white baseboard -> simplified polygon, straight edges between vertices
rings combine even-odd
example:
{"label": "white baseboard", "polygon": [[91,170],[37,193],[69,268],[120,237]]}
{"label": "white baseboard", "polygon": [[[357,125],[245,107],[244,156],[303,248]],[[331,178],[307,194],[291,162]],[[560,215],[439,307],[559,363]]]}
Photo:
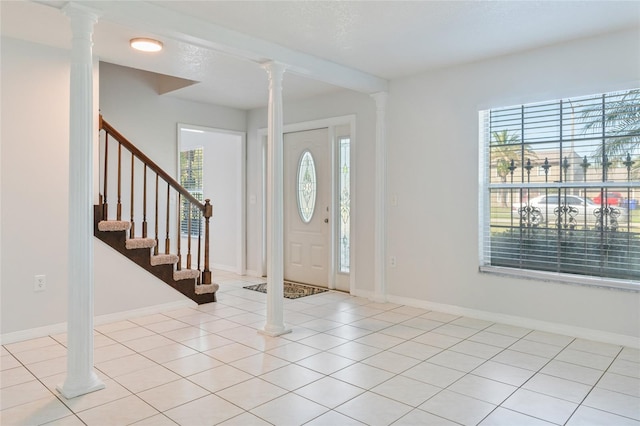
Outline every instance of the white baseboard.
{"label": "white baseboard", "polygon": [[[129,319],[187,307],[196,307],[198,304],[189,299],[169,303],[131,310],[102,315],[94,317],[94,325],[98,325],[125,320]],[[8,344],[67,332],[67,322],[8,333],[0,334],[0,344]]]}
{"label": "white baseboard", "polygon": [[120,321],[138,317],[146,316],[158,313],[189,307],[193,308],[198,306],[198,304],[190,299],[178,301],[131,310],[96,316],[94,319],[94,325],[100,325]]}
{"label": "white baseboard", "polygon": [[[443,304],[392,295],[387,295],[385,300],[392,303],[457,315],[479,319],[492,322],[552,333],[566,335],[583,339],[625,346],[640,349],[640,337],[625,335],[580,327],[516,316],[466,308],[453,305]],[[352,294],[356,296],[373,300],[374,293],[370,291],[356,290]]]}
{"label": "white baseboard", "polygon": [[51,325],[2,334],[0,336],[0,344],[9,344],[42,337],[63,333],[67,331],[67,323],[65,322]]}
{"label": "white baseboard", "polygon": [[[219,269],[220,271],[233,272],[234,274],[238,274],[238,266],[228,265],[223,265],[219,263],[215,263],[211,265],[211,270]],[[243,275],[241,274],[239,274],[239,275]]]}
{"label": "white baseboard", "polygon": [[258,271],[250,270],[245,270],[245,274],[243,275],[254,277],[263,277],[262,273]]}
{"label": "white baseboard", "polygon": [[444,304],[436,303],[388,295],[387,299],[389,302],[458,315],[514,326],[584,339],[636,348],[640,348],[640,337],[625,335],[546,321],[473,309]]}
{"label": "white baseboard", "polygon": [[[365,298],[371,300],[373,299],[373,295],[374,293],[370,291],[356,289],[352,289],[351,293],[349,293],[353,296]],[[410,305],[408,306],[412,306],[414,305]]]}

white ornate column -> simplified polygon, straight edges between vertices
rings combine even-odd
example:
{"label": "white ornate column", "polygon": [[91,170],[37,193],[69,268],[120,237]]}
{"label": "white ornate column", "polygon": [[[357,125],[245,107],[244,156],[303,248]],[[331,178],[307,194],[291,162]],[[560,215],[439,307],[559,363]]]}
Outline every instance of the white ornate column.
{"label": "white ornate column", "polygon": [[292,331],[285,328],[283,316],[283,302],[284,291],[283,287],[284,261],[283,241],[284,237],[284,166],[282,92],[282,81],[285,68],[282,64],[272,61],[263,65],[268,74],[269,83],[267,158],[267,286],[267,319],[264,328],[260,333],[271,336],[278,336]]}
{"label": "white ornate column", "polygon": [[68,268],[69,281],[68,288],[68,316],[67,375],[63,384],[56,388],[66,398],[71,398],[101,389],[105,386],[96,375],[93,365],[93,177],[93,145],[96,128],[93,121],[93,78],[92,41],[93,27],[98,18],[97,13],[90,9],[70,2],[63,10],[70,19],[72,31],[71,65],[70,70],[70,131],[69,154],[69,217]]}
{"label": "white ornate column", "polygon": [[387,197],[386,190],[386,120],[387,92],[379,92],[371,95],[375,101],[376,105],[375,178],[374,225],[374,288],[373,300],[377,302],[386,302],[386,201]]}

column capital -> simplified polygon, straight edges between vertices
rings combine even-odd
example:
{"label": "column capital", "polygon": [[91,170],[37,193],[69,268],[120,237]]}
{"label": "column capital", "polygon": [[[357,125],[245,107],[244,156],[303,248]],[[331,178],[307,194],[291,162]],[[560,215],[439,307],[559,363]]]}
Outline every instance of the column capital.
{"label": "column capital", "polygon": [[71,18],[80,17],[88,18],[87,19],[91,24],[95,24],[98,20],[102,13],[100,10],[81,4],[72,1],[66,4],[61,10],[64,14]]}
{"label": "column capital", "polygon": [[65,15],[69,17],[72,34],[71,62],[78,64],[91,64],[92,60],[93,32],[94,26],[97,22],[100,14],[99,11],[81,4],[70,2],[61,10]]}
{"label": "column capital", "polygon": [[263,62],[259,65],[264,69],[270,74],[274,73],[275,74],[283,74],[286,70],[288,67],[284,64],[280,62],[272,60],[268,60],[268,61]]}
{"label": "column capital", "polygon": [[382,92],[378,92],[370,94],[371,98],[373,98],[376,104],[377,109],[386,109],[386,106],[388,98],[388,92],[384,91],[380,91]]}
{"label": "column capital", "polygon": [[271,87],[275,86],[279,88],[282,84],[283,77],[285,72],[287,68],[284,64],[274,61],[268,61],[261,64],[261,66],[268,74],[269,82]]}

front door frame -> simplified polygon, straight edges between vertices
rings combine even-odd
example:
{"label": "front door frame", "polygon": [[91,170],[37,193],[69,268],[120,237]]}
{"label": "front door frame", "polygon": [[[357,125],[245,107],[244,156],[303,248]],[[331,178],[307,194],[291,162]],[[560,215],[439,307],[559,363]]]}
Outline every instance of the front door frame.
{"label": "front door frame", "polygon": [[[353,221],[357,211],[356,204],[357,195],[355,190],[356,174],[356,115],[351,115],[341,116],[317,120],[289,124],[283,126],[283,133],[306,131],[321,128],[328,128],[331,142],[330,150],[331,164],[331,173],[330,230],[330,249],[328,289],[336,289],[336,284],[338,272],[337,260],[338,238],[338,225],[340,218],[338,195],[338,139],[336,133],[336,127],[348,125],[350,129],[350,215],[352,219],[350,226],[350,244],[349,255],[350,259],[349,286],[349,294],[355,287],[355,275],[356,233],[356,228]],[[262,229],[260,257],[261,275],[266,277],[267,269],[266,207],[267,201],[266,187],[267,175],[266,165],[267,145],[267,128],[258,129],[258,140],[262,141]]]}

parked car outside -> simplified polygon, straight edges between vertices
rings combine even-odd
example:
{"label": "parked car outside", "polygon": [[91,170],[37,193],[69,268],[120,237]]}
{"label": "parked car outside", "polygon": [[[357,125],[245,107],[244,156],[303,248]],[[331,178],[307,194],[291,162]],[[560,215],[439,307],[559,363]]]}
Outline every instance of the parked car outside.
{"label": "parked car outside", "polygon": [[[607,192],[604,205],[605,204],[612,206],[619,206],[623,205],[624,197],[622,193],[618,192]],[[594,203],[600,205],[603,198],[603,192],[602,192],[592,199]]]}
{"label": "parked car outside", "polygon": [[[515,203],[512,206],[512,211],[517,215],[526,214],[526,207],[530,207],[530,219],[533,224],[537,224],[546,223],[555,224],[557,215],[556,210],[559,206],[558,195],[543,195],[530,199],[529,202]],[[585,221],[587,225],[595,225],[597,221],[597,215],[595,214],[602,206],[587,198],[587,199],[574,195],[563,195],[559,197],[561,201],[560,207],[567,210],[568,214],[566,220],[568,221],[571,216],[574,219],[577,226],[584,225]],[[616,205],[613,213],[617,215],[616,219],[618,223],[626,223],[628,218],[628,213],[627,209]],[[563,224],[565,220],[564,214],[562,220]]]}

